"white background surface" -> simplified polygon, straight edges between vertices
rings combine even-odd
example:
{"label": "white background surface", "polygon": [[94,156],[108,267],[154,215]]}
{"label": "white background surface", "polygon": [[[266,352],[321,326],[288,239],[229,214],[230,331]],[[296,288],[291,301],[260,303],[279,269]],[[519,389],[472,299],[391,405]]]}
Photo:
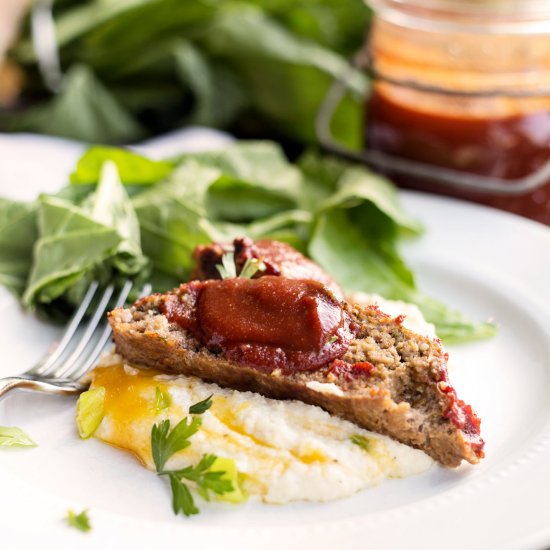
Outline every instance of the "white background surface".
{"label": "white background surface", "polygon": [[[406,209],[426,223],[426,235],[405,247],[405,256],[417,274],[421,288],[481,319],[491,317],[500,325],[499,335],[491,341],[451,348],[450,376],[461,398],[473,404],[481,417],[487,457],[480,465],[449,471],[436,467],[421,476],[389,482],[348,499],[326,504],[262,505],[251,502],[242,506],[202,505],[202,515],[189,519],[172,516],[168,488],[151,473],[144,470],[132,457],[95,441],[79,441],[74,428],[74,399],[15,392],[0,403],[0,425],[22,426],[39,444],[38,449],[0,451],[0,546],[7,549],[47,548],[262,548],[314,548],[318,550],[350,548],[542,549],[550,546],[550,229],[510,215],[461,202],[410,192],[401,195]],[[62,185],[83,147],[63,141],[25,136],[0,136],[0,195],[30,200],[41,190],[55,190]],[[20,311],[15,300],[0,288],[0,314],[2,318],[0,376],[22,372],[40,356],[59,331]],[[183,147],[203,148],[225,142],[223,135],[201,131],[165,141],[150,153],[172,154]],[[86,535],[67,528],[62,519],[68,508],[89,508],[94,530]]]}

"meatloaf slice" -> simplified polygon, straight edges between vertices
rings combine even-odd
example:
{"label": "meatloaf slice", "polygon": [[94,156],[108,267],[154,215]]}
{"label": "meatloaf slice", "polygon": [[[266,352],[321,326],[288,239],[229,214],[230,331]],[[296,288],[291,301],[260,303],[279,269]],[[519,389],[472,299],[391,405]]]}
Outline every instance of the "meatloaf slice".
{"label": "meatloaf slice", "polygon": [[254,391],[273,398],[298,400],[315,405],[368,429],[388,435],[401,442],[420,449],[447,467],[458,467],[463,459],[475,465],[483,456],[483,441],[480,436],[480,421],[470,407],[460,400],[448,381],[446,364],[447,356],[438,340],[430,340],[403,327],[400,318],[392,318],[373,307],[363,307],[343,302],[342,306],[354,328],[353,335],[341,357],[315,370],[285,373],[279,369],[267,370],[229,360],[220,349],[213,349],[201,344],[193,333],[170,321],[162,311],[167,300],[188,300],[194,282],[162,295],[158,294],[143,298],[127,309],[117,308],[109,314],[116,350],[131,362],[175,373],[195,376],[231,388]]}

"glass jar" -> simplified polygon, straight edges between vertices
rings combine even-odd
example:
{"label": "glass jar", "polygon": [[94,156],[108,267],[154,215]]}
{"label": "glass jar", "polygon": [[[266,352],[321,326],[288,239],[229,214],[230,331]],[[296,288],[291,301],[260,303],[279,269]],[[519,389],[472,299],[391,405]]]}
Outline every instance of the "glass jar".
{"label": "glass jar", "polygon": [[376,14],[364,49],[359,56],[359,63],[373,78],[373,88],[366,104],[366,147],[372,156],[378,154],[377,166],[400,184],[468,199],[517,213],[550,225],[550,2],[529,0],[369,0]]}

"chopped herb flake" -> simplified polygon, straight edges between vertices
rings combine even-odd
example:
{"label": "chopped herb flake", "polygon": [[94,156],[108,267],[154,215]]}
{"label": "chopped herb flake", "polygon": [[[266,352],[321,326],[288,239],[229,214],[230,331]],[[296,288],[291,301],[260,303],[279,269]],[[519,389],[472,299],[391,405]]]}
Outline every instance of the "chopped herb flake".
{"label": "chopped herb flake", "polygon": [[162,411],[170,407],[172,400],[170,393],[165,390],[162,390],[158,385],[155,389],[155,399],[153,408],[154,412],[158,415]]}
{"label": "chopped herb flake", "polygon": [[34,447],[38,445],[23,431],[19,428],[15,427],[6,427],[0,426],[0,447]]}
{"label": "chopped herb flake", "polygon": [[68,525],[83,532],[87,532],[91,531],[91,526],[89,518],[86,510],[84,510],[77,515],[73,510],[68,510],[66,518]]}

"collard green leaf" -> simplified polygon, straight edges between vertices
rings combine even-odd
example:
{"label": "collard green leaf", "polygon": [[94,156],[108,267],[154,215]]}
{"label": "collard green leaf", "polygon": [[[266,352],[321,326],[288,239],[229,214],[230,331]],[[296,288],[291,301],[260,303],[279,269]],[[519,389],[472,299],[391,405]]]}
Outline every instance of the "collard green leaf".
{"label": "collard green leaf", "polygon": [[245,222],[267,217],[294,207],[300,202],[303,193],[301,172],[287,160],[279,146],[271,142],[236,142],[218,152],[191,155],[194,159],[201,163],[217,167],[220,171],[220,175],[207,190],[206,200],[209,216],[214,219],[235,222]]}
{"label": "collard green leaf", "polygon": [[43,196],[40,200],[39,211],[39,238],[34,246],[33,263],[27,287],[23,296],[23,303],[28,307],[33,307],[37,302],[48,303],[60,296],[96,265],[111,257],[122,239],[114,228],[110,228],[94,220],[81,209],[66,201],[52,197]]}
{"label": "collard green leaf", "polygon": [[221,64],[210,62],[199,49],[190,42],[181,40],[176,43],[173,50],[176,66],[176,73],[181,82],[192,92],[194,100],[192,109],[188,117],[188,122],[192,124],[223,127],[234,120],[247,104],[248,99],[242,84],[235,73],[228,70]]}
{"label": "collard green leaf", "polygon": [[[320,205],[320,211],[329,211],[336,208],[352,208],[366,202],[370,203],[380,212],[389,218],[391,222],[405,232],[413,235],[421,233],[422,227],[418,221],[412,218],[400,207],[395,187],[386,179],[360,167],[350,167],[343,171],[338,179],[338,189]],[[382,237],[388,236],[387,232]],[[370,228],[375,231],[376,227]]]}
{"label": "collard green leaf", "polygon": [[126,274],[136,274],[147,265],[147,260],[143,255],[141,251],[139,222],[132,204],[120,180],[116,166],[113,161],[108,161],[103,165],[99,183],[91,204],[91,217],[104,225],[115,229],[121,240],[117,247],[113,262],[119,271]]}
{"label": "collard green leaf", "polygon": [[405,299],[415,290],[410,271],[406,266],[398,261],[398,257],[383,253],[379,242],[372,238],[350,219],[345,209],[338,208],[320,215],[318,219],[309,244],[309,255],[337,280],[344,290],[350,292],[354,290],[376,293],[391,299]]}
{"label": "collard green leaf", "polygon": [[95,184],[99,181],[101,170],[105,162],[110,161],[114,162],[118,171],[120,178],[124,184],[144,185],[157,183],[169,175],[175,167],[172,163],[165,161],[155,161],[128,150],[114,147],[94,146],[85,152],[79,160],[75,170],[71,175],[71,184]]}
{"label": "collard green leaf", "polygon": [[35,202],[27,204],[0,198],[0,283],[18,295],[23,292],[31,265],[32,248],[37,236],[36,217],[37,206]]}
{"label": "collard green leaf", "polygon": [[417,290],[412,272],[404,262],[397,249],[397,227],[385,214],[369,205],[363,204],[350,209],[340,208],[325,211],[319,216],[309,244],[309,255],[332,275],[347,292],[356,290],[379,294],[389,299],[396,299],[417,304],[428,321],[436,325],[437,334],[446,343],[459,343],[493,337],[497,329],[492,323],[478,322],[436,300],[425,295]]}
{"label": "collard green leaf", "polygon": [[88,142],[116,143],[136,140],[144,135],[143,129],[126,109],[96,77],[90,69],[82,64],[72,67],[65,79],[63,90],[51,102],[28,111],[17,120],[15,129],[30,131],[76,139]]}
{"label": "collard green leaf", "polygon": [[366,4],[363,0],[251,0],[252,3],[257,5],[298,36],[312,40],[324,46],[348,56],[352,55],[363,41],[370,17],[370,11]]}
{"label": "collard green leaf", "polygon": [[220,176],[220,171],[216,168],[201,166],[195,161],[189,160],[181,165],[172,175],[170,180],[140,194],[132,200],[140,223],[142,247],[144,252],[153,262],[156,269],[166,274],[176,277],[182,282],[189,273],[193,264],[191,253],[197,245],[206,243],[220,236],[206,217],[205,196],[209,188]]}
{"label": "collard green leaf", "polygon": [[44,196],[40,199],[38,217],[39,237],[34,247],[33,262],[28,284],[23,297],[24,304],[30,308],[39,303],[48,303],[64,295],[71,303],[78,303],[92,278],[106,279],[113,277],[113,270],[128,275],[135,275],[147,269],[148,261],[141,252],[139,223],[131,202],[118,178],[115,163],[107,163],[95,192],[87,196],[80,206],[58,197]]}
{"label": "collard green leaf", "polygon": [[[221,151],[186,155],[169,162],[154,162],[126,151],[106,148],[93,148],[86,154],[75,172],[74,180],[81,183],[99,178],[99,185],[72,185],[54,197],[42,197],[38,204],[38,239],[35,244],[29,281],[23,297],[28,307],[51,302],[60,297],[72,305],[78,302],[91,278],[109,279],[118,273],[148,277],[148,258],[154,267],[152,278],[156,290],[166,290],[187,279],[193,266],[192,253],[196,246],[212,241],[229,242],[235,237],[270,238],[285,241],[308,254],[336,278],[345,290],[375,292],[387,297],[417,303],[447,342],[492,336],[495,327],[486,323],[475,323],[418,291],[411,271],[401,257],[398,247],[402,235],[418,235],[422,226],[399,207],[396,190],[383,178],[344,161],[322,157],[312,152],[306,153],[296,165],[289,163],[278,145],[264,142],[237,142]],[[34,207],[0,201],[0,281],[15,289],[23,287],[30,264],[29,251],[35,236]],[[131,183],[138,183],[136,194],[130,199],[117,174],[118,166]]]}
{"label": "collard green leaf", "polygon": [[490,338],[496,335],[497,331],[497,327],[494,323],[488,322],[481,322],[475,321],[469,318],[462,312],[420,292],[418,292],[409,299],[418,305],[427,320],[436,325],[437,334],[439,338],[448,344],[457,344]]}
{"label": "collard green leaf", "polygon": [[[303,142],[315,143],[314,119],[333,79],[349,68],[348,63],[337,54],[314,43],[299,38],[260,11],[242,6],[240,10],[230,9],[220,11],[216,21],[200,42],[213,58],[222,59],[238,73],[249,93],[253,108],[276,129]],[[351,88],[358,94],[355,99],[350,95],[346,96],[336,110],[333,121],[333,132],[339,140],[353,147],[360,145],[363,122],[361,104],[366,92],[366,81],[358,71],[351,78]]]}

